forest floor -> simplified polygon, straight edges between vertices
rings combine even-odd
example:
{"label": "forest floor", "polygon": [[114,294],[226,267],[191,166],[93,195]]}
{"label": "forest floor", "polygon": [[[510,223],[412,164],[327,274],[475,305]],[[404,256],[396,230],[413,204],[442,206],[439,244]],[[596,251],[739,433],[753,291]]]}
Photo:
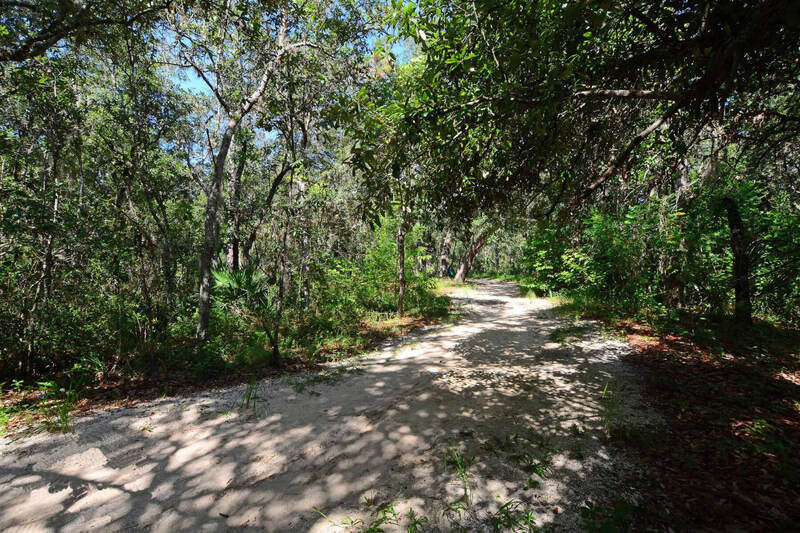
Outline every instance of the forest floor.
{"label": "forest floor", "polygon": [[642,382],[624,356],[631,350],[626,343],[602,333],[595,323],[564,319],[548,300],[521,298],[516,284],[481,279],[469,287],[455,290],[451,297],[462,305],[463,316],[457,324],[426,327],[406,338],[387,342],[378,351],[311,373],[266,379],[257,383],[138,403],[132,407],[94,413],[75,419],[71,433],[0,437],[0,530],[50,531],[119,530],[390,531],[525,530],[529,527],[571,531],[623,522],[642,497],[634,487],[639,468],[634,460],[608,442],[609,434],[653,434],[665,423],[641,399]]}
{"label": "forest floor", "polygon": [[703,335],[674,334],[632,321],[609,322],[609,326],[624,333],[632,349],[626,359],[636,370],[650,405],[659,412],[667,424],[656,433],[611,432],[614,446],[637,458],[642,467],[639,486],[644,496],[643,503],[636,511],[634,530],[751,531],[794,531],[800,522],[800,342],[796,331],[761,324],[749,329],[708,328]]}

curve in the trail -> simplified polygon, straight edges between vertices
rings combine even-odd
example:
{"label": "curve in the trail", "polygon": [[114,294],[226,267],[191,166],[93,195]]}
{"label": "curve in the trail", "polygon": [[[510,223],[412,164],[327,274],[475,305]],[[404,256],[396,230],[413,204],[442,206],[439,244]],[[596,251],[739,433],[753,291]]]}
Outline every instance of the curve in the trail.
{"label": "curve in the trail", "polygon": [[[539,524],[566,530],[580,529],[580,505],[600,494],[625,492],[625,480],[634,466],[602,444],[609,423],[651,423],[640,406],[635,381],[619,357],[626,349],[622,343],[602,338],[587,325],[568,323],[552,311],[550,301],[521,298],[515,284],[480,279],[473,287],[453,294],[464,306],[464,316],[456,325],[432,327],[368,356],[314,375],[259,382],[254,407],[241,409],[246,387],[237,387],[89,416],[76,421],[73,434],[37,435],[21,442],[0,442],[0,530],[40,531],[137,530],[173,531],[247,529],[262,531],[356,530],[383,519],[383,529],[405,529],[414,516],[427,518],[427,528],[480,530],[504,519],[525,520],[529,511]],[[602,399],[603,390],[615,396],[613,402]]]}

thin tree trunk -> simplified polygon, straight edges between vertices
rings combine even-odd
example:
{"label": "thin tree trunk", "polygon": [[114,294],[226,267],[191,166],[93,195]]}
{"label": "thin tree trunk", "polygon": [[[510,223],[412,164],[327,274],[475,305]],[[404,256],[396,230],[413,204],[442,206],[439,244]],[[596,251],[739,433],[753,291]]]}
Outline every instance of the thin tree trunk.
{"label": "thin tree trunk", "polygon": [[238,125],[238,121],[234,119],[229,119],[222,137],[214,163],[214,174],[206,206],[204,228],[204,241],[199,256],[199,273],[200,277],[198,305],[198,324],[195,343],[195,351],[207,341],[210,318],[211,276],[212,262],[217,243],[217,215],[220,201],[222,184],[224,178],[226,162],[235,131]]}
{"label": "thin tree trunk", "polygon": [[398,259],[398,279],[399,283],[397,305],[397,314],[399,318],[405,315],[404,305],[406,286],[405,257],[405,245],[406,233],[405,220],[402,213],[398,222],[397,237]]}
{"label": "thin tree trunk", "polygon": [[259,228],[260,224],[258,226],[254,227],[251,232],[247,239],[241,248],[241,265],[243,268],[247,268],[250,262],[252,246],[253,246],[257,237],[257,232]]}
{"label": "thin tree trunk", "polygon": [[238,166],[232,180],[231,209],[232,220],[230,224],[230,231],[227,256],[227,266],[232,270],[238,270],[240,267],[240,253],[241,197],[241,179],[243,174],[246,161],[247,151],[247,141],[243,142]]}
{"label": "thin tree trunk", "polygon": [[298,284],[299,302],[303,308],[308,309],[310,292],[310,256],[312,252],[312,248],[309,244],[308,227],[307,217],[303,215],[300,227],[304,228],[301,233],[300,251],[302,250],[300,257],[299,277]]}
{"label": "thin tree trunk", "polygon": [[449,259],[452,248],[453,240],[452,230],[448,229],[445,232],[440,252],[438,268],[438,275],[440,278],[444,278],[448,276]]}
{"label": "thin tree trunk", "polygon": [[735,293],[735,322],[747,326],[752,325],[752,306],[750,297],[749,276],[749,254],[747,250],[746,236],[742,219],[736,202],[731,197],[727,197],[722,200],[726,209],[731,236],[731,244],[733,255],[733,277]]}
{"label": "thin tree trunk", "polygon": [[47,231],[43,241],[43,255],[40,278],[37,283],[32,305],[29,311],[27,326],[27,336],[28,340],[26,352],[26,359],[24,365],[21,369],[23,374],[32,375],[34,371],[33,364],[34,343],[36,323],[36,314],[40,302],[39,295],[43,293],[43,300],[46,305],[50,296],[52,275],[54,236],[53,232],[58,220],[59,202],[58,188],[59,184],[59,151],[55,150],[52,155],[52,160],[50,172],[43,173],[42,186],[43,195],[47,193],[47,176],[49,175],[52,181],[53,193],[53,198],[50,221],[52,226]]}
{"label": "thin tree trunk", "polygon": [[287,215],[286,224],[283,231],[281,250],[279,260],[278,277],[278,299],[273,327],[273,332],[270,338],[273,349],[273,364],[278,367],[283,367],[283,362],[279,347],[280,324],[284,305],[287,269],[286,266],[286,259],[288,235],[289,220]]}
{"label": "thin tree trunk", "polygon": [[[42,274],[44,291],[44,303],[48,301],[51,293],[53,260],[54,236],[52,229],[47,232],[45,240],[45,251],[42,270]],[[59,173],[60,167],[59,152],[57,149],[53,154],[52,170],[51,172],[53,187],[53,198],[51,218],[51,222],[54,229],[58,223],[59,201]]]}
{"label": "thin tree trunk", "polygon": [[[241,260],[241,267],[246,268],[250,261],[252,248],[257,238],[258,232],[265,219],[266,215],[265,213],[256,223],[245,242],[241,244],[240,250]],[[282,168],[273,180],[268,194],[264,204],[265,211],[271,210],[272,203],[280,185],[285,177],[292,168],[287,159],[285,157]]]}
{"label": "thin tree trunk", "polygon": [[[294,117],[293,113],[294,107],[291,84],[287,84],[290,113],[289,118],[288,147],[292,156],[292,164],[288,168],[290,178],[288,188],[288,206],[286,210],[285,224],[283,230],[281,246],[277,267],[278,275],[278,299],[271,338],[273,346],[273,364],[278,367],[283,367],[283,361],[280,353],[279,344],[280,325],[283,312],[287,281],[287,254],[288,232],[293,212],[293,199],[292,195],[295,175],[294,164],[297,160],[297,156],[294,135]],[[271,202],[272,197],[279,181],[275,181],[268,200]]]}
{"label": "thin tree trunk", "polygon": [[166,235],[162,247],[162,277],[164,281],[164,307],[160,319],[161,323],[159,329],[163,332],[165,331],[172,304],[176,281],[175,276],[176,269],[174,264],[172,247]]}
{"label": "thin tree trunk", "polygon": [[484,230],[467,248],[462,258],[457,272],[455,278],[456,281],[465,282],[470,271],[475,258],[485,244],[487,239],[496,231],[499,225],[493,224]]}

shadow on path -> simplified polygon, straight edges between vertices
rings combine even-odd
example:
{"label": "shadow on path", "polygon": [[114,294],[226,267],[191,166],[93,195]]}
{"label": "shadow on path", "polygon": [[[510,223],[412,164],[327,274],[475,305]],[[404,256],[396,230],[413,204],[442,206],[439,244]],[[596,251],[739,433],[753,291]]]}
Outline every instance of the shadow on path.
{"label": "shadow on path", "polygon": [[[503,503],[513,499],[537,516],[537,523],[568,530],[580,527],[580,507],[586,499],[616,490],[631,465],[611,455],[602,443],[609,412],[599,397],[610,382],[621,392],[630,387],[616,413],[635,413],[639,403],[619,358],[625,347],[589,331],[568,347],[550,341],[550,333],[565,324],[550,311],[549,301],[520,299],[516,285],[481,279],[473,292],[454,296],[466,303],[464,320],[453,326],[432,328],[329,374],[325,381],[311,378],[302,386],[275,379],[260,383],[256,408],[240,409],[244,386],[79,418],[71,435],[39,435],[21,443],[2,443],[0,462],[0,528],[64,531],[143,529],[163,531],[248,529],[274,531],[341,530],[330,523],[350,518],[368,523],[376,502],[392,500],[399,515],[410,509],[431,519],[427,526],[446,530],[455,523],[470,527],[489,521]],[[446,458],[449,449],[470,460],[468,481],[460,480]],[[458,514],[445,511],[467,491],[469,506]]]}

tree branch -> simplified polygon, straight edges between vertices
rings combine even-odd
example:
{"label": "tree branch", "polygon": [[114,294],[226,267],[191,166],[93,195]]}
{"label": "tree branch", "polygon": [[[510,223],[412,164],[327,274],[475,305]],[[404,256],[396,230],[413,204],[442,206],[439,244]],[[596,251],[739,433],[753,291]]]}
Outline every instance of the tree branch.
{"label": "tree branch", "polygon": [[632,89],[589,89],[574,93],[573,97],[580,98],[629,98],[642,99],[665,100],[677,100],[677,95],[663,91]]}
{"label": "tree branch", "polygon": [[[96,26],[117,25],[128,26],[147,15],[168,8],[171,4],[172,0],[167,1],[144,10],[129,17],[117,18],[108,17],[92,20],[87,18],[93,4],[89,3],[76,13],[67,18],[61,13],[47,28],[40,30],[38,34],[27,37],[15,46],[8,46],[0,48],[0,62],[13,61],[21,61],[42,55],[52,46],[75,31]],[[15,2],[19,7],[23,7],[23,2]]]}
{"label": "tree branch", "polygon": [[661,116],[644,129],[637,134],[617,156],[612,159],[606,171],[573,200],[570,207],[574,207],[578,203],[586,198],[608,179],[617,174],[628,160],[633,150],[637,147],[653,132],[681,109],[683,102],[676,102]]}

